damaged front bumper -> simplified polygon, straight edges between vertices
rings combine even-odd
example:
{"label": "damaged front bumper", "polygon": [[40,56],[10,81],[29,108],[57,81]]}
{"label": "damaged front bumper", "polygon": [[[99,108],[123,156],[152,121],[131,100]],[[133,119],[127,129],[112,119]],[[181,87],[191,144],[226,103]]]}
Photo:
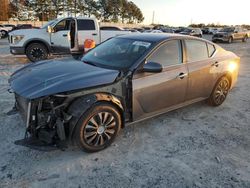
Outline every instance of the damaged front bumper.
{"label": "damaged front bumper", "polygon": [[23,97],[15,93],[16,104],[16,108],[21,115],[26,125],[25,137],[24,140],[17,142],[17,144],[27,146],[33,145],[32,148],[34,149],[38,148],[43,150],[41,146],[45,147],[46,146],[56,146],[62,149],[66,147],[66,135],[65,131],[67,130],[67,124],[71,118],[71,116],[67,114],[64,110],[66,103],[64,104],[65,98],[52,97],[48,97],[34,100],[30,100]]}

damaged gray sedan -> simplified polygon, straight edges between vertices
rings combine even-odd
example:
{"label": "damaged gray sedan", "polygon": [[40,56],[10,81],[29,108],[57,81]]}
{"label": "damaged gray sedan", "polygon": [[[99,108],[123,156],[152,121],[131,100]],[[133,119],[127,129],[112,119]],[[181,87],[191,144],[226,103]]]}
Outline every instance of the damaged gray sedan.
{"label": "damaged gray sedan", "polygon": [[15,107],[20,113],[26,123],[26,133],[22,145],[39,147],[48,146],[56,146],[64,148],[70,143],[74,143],[87,152],[94,152],[99,151],[107,147],[113,142],[119,131],[127,123],[137,122],[199,101],[206,100],[213,106],[219,106],[224,102],[229,91],[236,84],[240,59],[234,54],[206,40],[181,35],[161,34],[132,34],[125,36],[120,36],[106,41],[90,51],[79,61],[71,59],[53,60],[45,61],[27,65],[14,73],[9,80],[11,88],[16,100]]}

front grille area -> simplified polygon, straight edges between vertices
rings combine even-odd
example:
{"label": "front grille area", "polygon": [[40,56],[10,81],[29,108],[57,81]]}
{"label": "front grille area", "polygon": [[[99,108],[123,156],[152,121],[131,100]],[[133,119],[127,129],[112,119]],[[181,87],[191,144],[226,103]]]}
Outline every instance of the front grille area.
{"label": "front grille area", "polygon": [[29,100],[24,98],[21,96],[15,93],[16,105],[16,106],[22,117],[22,118],[26,124],[27,118],[28,108]]}
{"label": "front grille area", "polygon": [[13,39],[12,35],[9,35],[8,38],[9,43],[12,44],[13,43]]}

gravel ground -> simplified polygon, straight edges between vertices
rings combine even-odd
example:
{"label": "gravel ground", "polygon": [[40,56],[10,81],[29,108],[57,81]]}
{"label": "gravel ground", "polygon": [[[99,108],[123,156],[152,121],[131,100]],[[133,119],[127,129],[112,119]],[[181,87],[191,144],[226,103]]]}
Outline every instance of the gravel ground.
{"label": "gravel ground", "polygon": [[129,187],[220,187],[225,188],[230,187],[250,187],[250,88],[250,42],[246,43],[236,42],[232,44],[222,44],[223,47],[234,52],[242,58],[238,83],[229,95],[226,101],[222,106],[215,108],[208,106],[203,102],[192,105],[143,122],[127,126],[120,134],[112,146],[101,152],[91,154],[85,153],[76,148],[70,148],[65,151],[58,150],[49,152],[36,151],[25,147],[15,145],[13,141],[23,138],[25,127],[19,115],[7,116],[6,114],[12,107],[14,103],[14,97],[6,91],[8,87],[7,79],[11,73],[28,61],[22,57],[14,57],[9,54],[6,40],[0,40],[0,143],[0,187]]}

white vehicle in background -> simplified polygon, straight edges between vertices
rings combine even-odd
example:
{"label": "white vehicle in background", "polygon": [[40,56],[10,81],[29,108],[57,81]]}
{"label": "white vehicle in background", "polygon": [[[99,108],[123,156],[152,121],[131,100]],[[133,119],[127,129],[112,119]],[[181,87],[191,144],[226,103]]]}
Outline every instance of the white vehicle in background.
{"label": "white vehicle in background", "polygon": [[213,28],[209,29],[209,34],[212,34],[213,35],[219,32],[220,30],[220,28]]}
{"label": "white vehicle in background", "polygon": [[15,26],[14,25],[6,24],[1,24],[0,27],[0,38],[3,38],[8,36],[8,32],[9,32],[14,29]]}
{"label": "white vehicle in background", "polygon": [[[49,22],[45,25],[39,29],[26,29],[13,31],[9,33],[10,52],[15,55],[26,55],[30,61],[34,62],[37,61],[47,59],[48,55],[53,54],[62,54],[79,53],[83,53],[84,49],[84,40],[89,39],[94,40],[97,45],[98,44],[108,39],[116,36],[131,33],[128,31],[113,31],[105,30],[101,31],[99,28],[99,24],[95,18],[81,17],[74,18],[72,17],[68,17],[66,18],[56,19]],[[71,41],[68,39],[74,37]]]}
{"label": "white vehicle in background", "polygon": [[163,33],[163,31],[159,30],[147,30],[142,33]]}

